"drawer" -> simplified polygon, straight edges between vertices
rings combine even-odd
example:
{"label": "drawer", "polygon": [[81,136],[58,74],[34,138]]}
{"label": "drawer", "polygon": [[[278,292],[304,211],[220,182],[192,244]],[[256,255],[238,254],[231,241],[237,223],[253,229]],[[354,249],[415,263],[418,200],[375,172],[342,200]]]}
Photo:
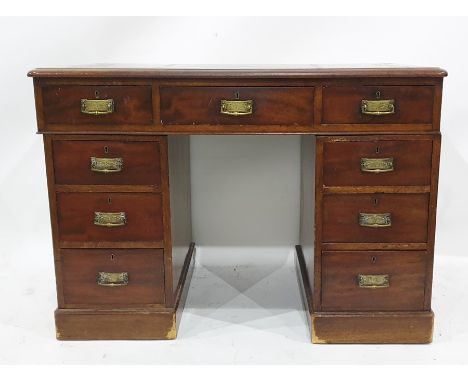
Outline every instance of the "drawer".
{"label": "drawer", "polygon": [[[431,124],[433,116],[434,86],[382,86],[351,85],[347,86],[323,86],[322,103],[322,124],[385,124],[389,123],[396,124]],[[368,103],[367,111],[363,111],[363,101],[381,101],[380,104]],[[390,106],[388,100],[393,100],[393,113]],[[375,112],[380,110],[380,115]]]}
{"label": "drawer", "polygon": [[55,180],[56,184],[119,185],[161,185],[161,158],[159,142],[129,142],[107,141],[82,141],[54,140],[53,149]]}
{"label": "drawer", "polygon": [[427,256],[425,252],[413,251],[400,251],[396,252],[384,251],[354,252],[322,252],[322,310],[327,311],[385,311],[424,310],[425,277]]}
{"label": "drawer", "polygon": [[66,246],[72,242],[94,242],[98,244],[102,242],[148,242],[157,243],[163,240],[162,198],[160,193],[73,193],[57,193],[57,201],[59,237],[62,246]]}
{"label": "drawer", "polygon": [[322,238],[323,242],[332,243],[354,242],[361,243],[385,243],[389,242],[398,243],[422,243],[427,242],[428,218],[429,194],[331,194],[323,196],[323,227]]}
{"label": "drawer", "polygon": [[46,123],[57,124],[151,124],[153,120],[152,101],[152,91],[151,86],[144,85],[138,86],[106,86],[59,85],[55,86],[43,86],[42,92],[44,119]]}
{"label": "drawer", "polygon": [[164,304],[164,270],[163,251],[143,249],[134,250],[82,249],[61,250],[61,269],[64,300],[65,304],[109,305],[113,304],[124,305],[151,304]]}
{"label": "drawer", "polygon": [[377,139],[362,141],[337,141],[323,142],[323,182],[325,186],[371,186],[430,185],[431,177],[432,151],[432,140],[382,140]]}
{"label": "drawer", "polygon": [[181,87],[160,87],[161,120],[163,124],[181,124],[186,125],[197,124],[220,125],[313,125],[314,91],[313,87]]}

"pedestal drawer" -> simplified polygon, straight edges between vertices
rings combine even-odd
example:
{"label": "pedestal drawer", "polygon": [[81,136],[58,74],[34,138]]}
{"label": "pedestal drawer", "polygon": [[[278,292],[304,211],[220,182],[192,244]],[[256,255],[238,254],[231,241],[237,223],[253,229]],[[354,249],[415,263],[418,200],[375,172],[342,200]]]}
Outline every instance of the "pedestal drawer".
{"label": "pedestal drawer", "polygon": [[390,311],[423,310],[427,254],[421,251],[399,251],[335,252],[331,251],[322,253],[322,311]]}
{"label": "pedestal drawer", "polygon": [[163,124],[187,125],[196,124],[221,125],[313,125],[314,87],[195,87],[169,86],[160,88],[161,120]]}
{"label": "pedestal drawer", "polygon": [[124,142],[109,140],[90,141],[76,140],[54,140],[53,145],[55,180],[56,184],[111,185],[161,185],[161,164],[160,143],[156,141],[152,142],[136,142],[128,141]]}
{"label": "pedestal drawer", "polygon": [[57,200],[59,235],[60,245],[63,247],[84,245],[91,246],[100,246],[124,244],[135,246],[137,242],[145,246],[161,246],[163,236],[162,196],[158,193],[58,193]]}
{"label": "pedestal drawer", "polygon": [[323,86],[322,103],[322,124],[431,124],[433,117],[434,86],[389,85],[355,85],[335,86]]}
{"label": "pedestal drawer", "polygon": [[343,140],[325,141],[323,145],[323,182],[325,186],[416,186],[430,185],[432,158],[432,139],[407,139],[391,140],[375,137],[375,139],[346,138]]}
{"label": "pedestal drawer", "polygon": [[152,89],[150,85],[129,86],[113,85],[109,86],[105,85],[50,85],[42,87],[43,110],[45,122],[51,124],[69,124],[73,125],[80,124],[102,125],[117,124],[151,124],[153,120],[152,99]]}
{"label": "pedestal drawer", "polygon": [[125,305],[160,304],[164,303],[164,273],[163,250],[138,249],[130,250],[88,249],[61,250],[61,269],[64,300],[66,305],[75,304],[98,305]]}
{"label": "pedestal drawer", "polygon": [[429,194],[344,194],[340,195],[323,195],[323,226],[322,241],[329,243],[385,243],[389,242],[398,243],[427,243]]}

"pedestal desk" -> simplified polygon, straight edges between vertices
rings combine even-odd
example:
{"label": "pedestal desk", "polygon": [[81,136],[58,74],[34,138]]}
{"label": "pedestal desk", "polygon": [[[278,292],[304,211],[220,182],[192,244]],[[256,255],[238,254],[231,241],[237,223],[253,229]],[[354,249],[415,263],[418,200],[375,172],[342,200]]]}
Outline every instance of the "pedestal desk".
{"label": "pedestal desk", "polygon": [[195,245],[192,241],[190,189],[190,134],[301,134],[301,240],[296,247],[298,279],[310,321],[312,343],[426,343],[432,340],[433,322],[431,299],[440,141],[440,116],[443,78],[447,73],[439,68],[374,67],[352,68],[296,67],[278,68],[110,68],[37,69],[28,73],[33,76],[38,130],[44,141],[58,301],[55,317],[58,340],[113,339],[175,339],[193,268]]}

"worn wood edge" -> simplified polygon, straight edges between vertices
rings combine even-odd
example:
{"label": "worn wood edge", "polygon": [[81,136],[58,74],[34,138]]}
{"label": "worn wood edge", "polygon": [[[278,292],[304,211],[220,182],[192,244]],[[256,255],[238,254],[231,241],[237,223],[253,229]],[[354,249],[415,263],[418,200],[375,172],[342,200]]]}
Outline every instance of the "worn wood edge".
{"label": "worn wood edge", "polygon": [[330,243],[322,243],[322,250],[341,250],[350,251],[357,250],[355,251],[368,250],[427,250],[428,248],[427,243]]}
{"label": "worn wood edge", "polygon": [[[128,136],[141,139],[155,137],[159,137],[162,135],[218,135],[222,136],[237,135],[300,135],[313,135],[319,137],[336,137],[339,141],[347,137],[351,140],[356,140],[360,138],[363,140],[370,136],[374,137],[378,135],[380,139],[393,139],[397,133],[400,139],[413,137],[417,134],[423,139],[430,139],[435,135],[439,134],[439,131],[392,130],[390,125],[386,131],[366,131],[355,129],[326,131],[322,129],[314,127],[307,127],[287,126],[283,126],[279,129],[267,130],[273,126],[264,124],[261,130],[255,128],[260,125],[245,125],[251,130],[236,130],[236,129],[221,131],[219,129],[229,125],[193,125],[186,130],[180,129],[176,126],[170,129],[165,129],[155,126],[147,130],[123,130],[126,128],[119,125],[119,130],[112,131],[66,130],[49,130],[44,130],[36,132],[35,134],[60,138],[64,136],[72,135],[80,138],[88,137],[92,139],[98,137],[106,136],[124,139]],[[235,127],[243,127],[240,125],[235,125]]]}
{"label": "worn wood edge", "polygon": [[313,257],[314,267],[314,275],[312,288],[314,296],[311,307],[312,310],[320,310],[322,302],[321,296],[322,292],[322,242],[323,220],[323,189],[324,147],[324,142],[328,137],[316,137],[315,169],[315,198],[314,205],[315,211],[314,226],[314,253]]}
{"label": "worn wood edge", "polygon": [[414,186],[408,185],[410,186],[323,186],[323,193],[328,194],[336,194],[365,193],[402,193],[406,194],[421,193],[430,193],[430,186]]}
{"label": "worn wood edge", "polygon": [[38,134],[71,135],[77,136],[108,135],[132,135],[136,136],[169,135],[236,135],[240,134],[244,135],[269,134],[267,135],[296,134],[326,135],[330,136],[337,135],[341,136],[346,135],[395,134],[404,135],[427,134],[436,133],[431,124],[381,124],[369,125],[359,124],[327,125],[289,125],[219,124],[167,125],[152,124],[148,125],[128,125],[124,124],[116,125],[85,125],[48,124],[42,129],[37,131]]}
{"label": "worn wood edge", "polygon": [[424,140],[433,140],[434,136],[439,136],[441,132],[435,131],[420,133],[404,132],[406,133],[396,132],[383,132],[377,131],[374,133],[368,133],[363,136],[359,134],[349,134],[345,133],[339,134],[329,134],[320,136],[321,141],[325,143],[346,142],[362,142],[373,141],[377,139],[383,141],[387,140],[396,141],[400,141],[415,140],[419,141]]}
{"label": "worn wood edge", "polygon": [[91,133],[87,132],[76,133],[68,133],[40,132],[36,134],[50,135],[50,139],[53,141],[84,141],[82,142],[100,140],[111,141],[116,141],[121,142],[123,138],[125,142],[156,142],[160,144],[164,144],[165,135],[149,135],[133,134],[129,132],[124,134],[120,134],[117,132],[111,134],[110,136],[108,131],[102,134],[98,132]]}
{"label": "worn wood edge", "polygon": [[177,338],[178,325],[188,292],[190,280],[194,269],[194,258],[195,244],[191,243],[189,250],[187,254],[178,288],[176,304],[175,308],[115,309],[111,310],[79,309],[57,309],[55,313],[56,335],[57,340],[168,340]]}
{"label": "worn wood edge", "polygon": [[62,284],[62,270],[60,264],[60,258],[58,241],[59,235],[57,212],[57,199],[55,181],[55,173],[53,159],[53,149],[52,138],[47,136],[43,136],[44,150],[46,171],[47,187],[49,207],[50,224],[51,228],[53,249],[55,276],[55,281],[58,307],[64,304],[64,300]]}
{"label": "worn wood edge", "polygon": [[295,246],[296,251],[295,262],[297,279],[298,283],[307,320],[309,327],[310,331],[312,327],[311,316],[312,318],[312,292],[309,279],[305,261],[303,252],[301,244]]}
{"label": "worn wood edge", "polygon": [[142,248],[140,249],[147,248],[164,249],[164,245],[163,241],[85,241],[67,241],[59,240],[59,248],[90,248],[115,249],[119,248],[119,249]]}
{"label": "worn wood edge", "polygon": [[361,68],[345,67],[341,68],[323,67],[315,67],[311,65],[300,68],[214,68],[163,68],[130,68],[106,67],[56,68],[36,68],[28,72],[28,77],[45,78],[80,78],[84,77],[103,78],[113,77],[118,78],[215,78],[325,78],[360,77],[389,77],[414,78],[443,77],[447,76],[447,71],[437,67],[392,67],[388,66]]}
{"label": "worn wood edge", "polygon": [[162,242],[164,249],[164,272],[165,276],[164,281],[164,290],[166,307],[175,307],[175,301],[173,291],[173,273],[172,269],[173,265],[172,258],[172,242],[171,217],[170,198],[169,175],[168,141],[167,136],[162,136],[160,146],[160,164],[161,174],[162,206],[163,238]]}
{"label": "worn wood edge", "polygon": [[426,284],[424,306],[425,309],[431,309],[432,291],[434,260],[435,239],[437,218],[436,220],[437,210],[438,189],[439,179],[440,158],[441,144],[441,134],[435,136],[433,142],[432,162],[431,181],[431,191],[429,203],[428,238],[429,261],[427,262],[426,275]]}
{"label": "worn wood edge", "polygon": [[314,312],[311,314],[312,330],[312,342],[316,344],[424,344],[431,343],[433,335],[434,313],[431,311],[420,311],[416,312],[355,312],[351,313],[335,312]]}
{"label": "worn wood edge", "polygon": [[102,192],[131,193],[161,193],[161,187],[157,185],[98,185],[76,184],[56,184],[56,192],[60,193],[73,192],[83,192],[87,193]]}
{"label": "worn wood edge", "polygon": [[174,339],[176,335],[175,312],[171,310],[147,309],[121,309],[107,310],[71,309],[56,309],[55,314],[56,336],[58,340],[136,340],[163,339]]}

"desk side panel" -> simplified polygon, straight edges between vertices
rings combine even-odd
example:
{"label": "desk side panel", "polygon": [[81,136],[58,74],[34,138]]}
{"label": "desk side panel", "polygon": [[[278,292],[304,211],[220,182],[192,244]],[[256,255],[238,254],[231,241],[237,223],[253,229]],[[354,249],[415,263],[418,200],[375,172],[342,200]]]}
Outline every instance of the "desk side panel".
{"label": "desk side panel", "polygon": [[183,267],[192,239],[191,212],[191,191],[190,168],[190,136],[168,136],[169,181],[170,204],[171,226],[172,252],[172,276],[174,296],[177,294],[177,288]]}
{"label": "desk side panel", "polygon": [[[314,273],[314,253],[315,221],[315,169],[316,141],[315,136],[306,135],[301,137],[301,190],[300,213],[300,239],[310,285],[313,285]],[[309,296],[309,301],[312,301],[312,296]]]}

